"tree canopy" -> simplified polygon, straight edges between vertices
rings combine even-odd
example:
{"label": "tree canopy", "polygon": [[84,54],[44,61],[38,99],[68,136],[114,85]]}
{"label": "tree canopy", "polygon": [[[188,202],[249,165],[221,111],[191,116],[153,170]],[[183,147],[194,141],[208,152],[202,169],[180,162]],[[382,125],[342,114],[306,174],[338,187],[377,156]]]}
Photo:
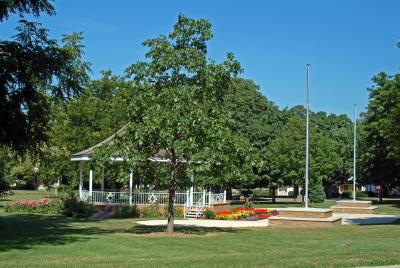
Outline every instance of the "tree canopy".
{"label": "tree canopy", "polygon": [[237,75],[241,70],[240,65],[234,58],[232,53],[228,53],[227,58],[222,64],[217,64],[213,61],[207,59],[207,47],[206,42],[212,38],[211,25],[208,21],[202,19],[196,20],[180,15],[170,35],[147,40],[143,43],[150,50],[145,54],[149,61],[136,63],[129,67],[126,72],[132,79],[135,85],[135,91],[129,105],[129,123],[121,136],[117,151],[113,145],[111,150],[131,160],[131,166],[144,161],[155,155],[159,155],[168,160],[169,175],[165,184],[169,192],[168,219],[167,232],[173,232],[175,191],[177,187],[189,184],[188,175],[188,166],[197,173],[199,177],[207,177],[208,185],[214,179],[241,177],[243,169],[249,169],[257,163],[252,158],[245,140],[233,135],[230,130],[230,119],[223,109],[224,96],[231,90],[231,77]]}
{"label": "tree canopy", "polygon": [[[84,86],[89,79],[87,73],[89,69],[89,64],[82,60],[83,51],[82,40],[82,34],[74,33],[63,37],[61,45],[55,40],[49,39],[48,32],[40,23],[32,22],[22,19],[16,29],[16,33],[12,40],[0,40],[0,144],[7,146],[20,154],[27,152],[36,153],[43,142],[48,138],[46,134],[49,128],[50,114],[50,103],[52,98],[64,100],[75,96],[81,92]],[[54,14],[54,8],[47,0],[32,1],[1,1],[0,6],[0,17],[2,21],[8,18],[10,14],[17,13],[22,17],[26,12],[37,16],[44,12],[50,15]]]}

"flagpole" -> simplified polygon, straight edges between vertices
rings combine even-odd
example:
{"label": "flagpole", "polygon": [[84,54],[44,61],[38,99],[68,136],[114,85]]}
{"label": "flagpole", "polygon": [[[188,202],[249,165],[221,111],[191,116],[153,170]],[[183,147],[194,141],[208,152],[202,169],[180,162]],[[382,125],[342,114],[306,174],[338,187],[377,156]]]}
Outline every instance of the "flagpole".
{"label": "flagpole", "polygon": [[354,138],[353,145],[353,201],[356,201],[356,129],[357,125],[356,118],[356,104],[354,104],[354,131],[353,138]]}
{"label": "flagpole", "polygon": [[308,208],[308,193],[309,175],[309,108],[310,104],[309,95],[309,82],[310,64],[307,64],[307,90],[306,109],[306,155],[305,174],[305,208]]}

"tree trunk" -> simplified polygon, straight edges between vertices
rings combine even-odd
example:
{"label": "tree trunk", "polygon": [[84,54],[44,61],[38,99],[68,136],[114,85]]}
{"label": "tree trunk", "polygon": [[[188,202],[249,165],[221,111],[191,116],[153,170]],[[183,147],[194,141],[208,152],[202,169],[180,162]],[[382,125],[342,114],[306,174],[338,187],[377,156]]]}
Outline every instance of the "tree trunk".
{"label": "tree trunk", "polygon": [[229,186],[226,190],[226,197],[228,200],[232,200],[232,188],[230,187]]}
{"label": "tree trunk", "polygon": [[297,198],[299,194],[299,187],[296,185],[294,185],[293,188],[293,199],[296,200],[297,200]]}
{"label": "tree trunk", "polygon": [[332,199],[333,187],[333,183],[334,182],[331,181],[327,182],[326,186],[325,190],[326,188],[326,198],[330,199],[331,197]]}
{"label": "tree trunk", "polygon": [[171,176],[171,180],[169,185],[169,189],[168,208],[168,221],[167,228],[166,230],[167,234],[173,234],[174,232],[174,203],[175,199],[176,181],[176,176],[177,172],[175,163],[172,166]]}
{"label": "tree trunk", "polygon": [[272,203],[275,204],[276,202],[276,188],[273,188],[272,191]]}

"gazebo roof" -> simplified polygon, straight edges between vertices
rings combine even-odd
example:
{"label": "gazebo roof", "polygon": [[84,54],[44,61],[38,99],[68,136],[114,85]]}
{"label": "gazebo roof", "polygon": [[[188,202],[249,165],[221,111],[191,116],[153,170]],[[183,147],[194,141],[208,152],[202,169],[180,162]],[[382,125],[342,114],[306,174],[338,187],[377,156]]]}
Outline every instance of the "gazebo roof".
{"label": "gazebo roof", "polygon": [[86,149],[82,151],[72,154],[71,159],[71,161],[86,161],[90,160],[90,157],[93,153],[95,149],[107,144],[111,143],[113,139],[114,139],[116,135],[123,133],[127,125],[126,125],[112,135],[108,137],[102,141],[93,146]]}
{"label": "gazebo roof", "polygon": [[[71,161],[89,161],[91,158],[91,156],[95,150],[96,149],[104,145],[111,143],[116,136],[123,133],[128,125],[126,125],[112,135],[108,137],[102,141],[93,146],[79,152],[72,154],[71,159]],[[153,156],[147,159],[152,162],[165,163],[169,163],[170,159],[165,158],[166,153],[163,149],[160,152]],[[121,157],[115,157],[117,158],[113,158],[113,160],[117,161],[121,161],[124,159]],[[187,160],[185,159],[181,159],[177,161],[180,162],[187,162]]]}

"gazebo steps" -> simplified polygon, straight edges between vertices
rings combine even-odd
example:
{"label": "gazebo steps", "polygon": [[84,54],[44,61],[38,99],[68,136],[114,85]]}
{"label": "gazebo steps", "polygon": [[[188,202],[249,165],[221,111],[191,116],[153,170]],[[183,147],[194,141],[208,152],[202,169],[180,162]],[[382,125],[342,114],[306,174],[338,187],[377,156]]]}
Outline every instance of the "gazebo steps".
{"label": "gazebo steps", "polygon": [[332,216],[325,218],[319,218],[290,217],[278,216],[274,216],[269,218],[269,226],[288,227],[330,227],[337,226],[341,225],[342,221],[342,217],[338,216]]}
{"label": "gazebo steps", "polygon": [[370,207],[372,203],[372,201],[361,201],[355,200],[357,201],[349,200],[343,200],[339,201],[336,201],[337,207]]}

